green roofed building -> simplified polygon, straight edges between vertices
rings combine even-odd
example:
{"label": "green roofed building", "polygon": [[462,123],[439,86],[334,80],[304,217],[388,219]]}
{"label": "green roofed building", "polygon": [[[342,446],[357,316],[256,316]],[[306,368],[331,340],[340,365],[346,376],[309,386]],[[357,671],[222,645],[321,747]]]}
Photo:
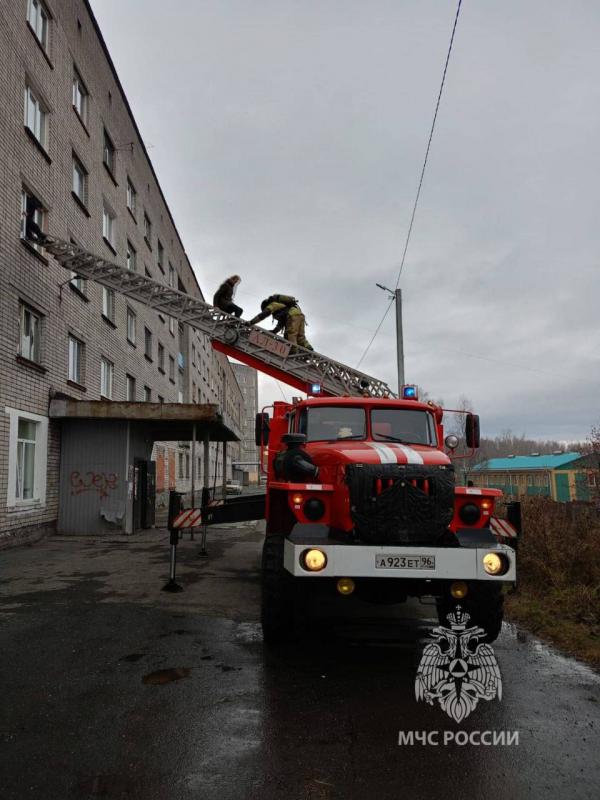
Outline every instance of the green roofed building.
{"label": "green roofed building", "polygon": [[577,452],[547,454],[534,454],[526,456],[512,456],[491,459],[476,466],[470,474],[475,486],[499,488],[508,496],[536,495],[549,497],[558,502],[583,501],[591,501],[598,490],[599,459],[598,455],[583,455]]}

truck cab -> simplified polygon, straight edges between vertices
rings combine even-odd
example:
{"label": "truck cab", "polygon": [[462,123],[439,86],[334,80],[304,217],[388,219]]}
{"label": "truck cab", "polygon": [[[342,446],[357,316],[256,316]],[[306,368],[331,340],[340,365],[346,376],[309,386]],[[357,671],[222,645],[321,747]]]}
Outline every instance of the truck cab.
{"label": "truck cab", "polygon": [[[279,641],[293,637],[302,620],[302,597],[317,591],[374,602],[400,603],[408,597],[434,596],[441,623],[458,603],[468,610],[474,623],[484,628],[490,642],[498,635],[502,620],[502,587],[517,580],[515,550],[498,539],[489,526],[500,490],[456,486],[451,454],[452,437],[444,440],[443,409],[430,402],[420,402],[415,395],[404,399],[363,397],[314,397],[292,403],[274,403],[272,419],[257,415],[257,443],[265,447],[268,439],[266,519],[267,525],[263,565],[263,627],[266,641]],[[478,418],[470,413],[466,425],[468,444],[478,446]]]}

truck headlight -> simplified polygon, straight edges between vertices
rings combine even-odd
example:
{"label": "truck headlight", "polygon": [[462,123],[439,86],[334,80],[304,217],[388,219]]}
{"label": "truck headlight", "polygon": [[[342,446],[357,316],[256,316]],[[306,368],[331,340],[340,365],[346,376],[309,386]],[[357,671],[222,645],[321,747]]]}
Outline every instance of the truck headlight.
{"label": "truck headlight", "polygon": [[301,566],[310,571],[320,571],[324,569],[327,563],[327,559],[326,554],[322,551],[314,548],[312,549],[306,550],[302,553],[300,561],[301,561]]}
{"label": "truck headlight", "polygon": [[483,566],[485,571],[490,575],[495,575],[493,576],[501,575],[507,572],[509,565],[508,560],[505,555],[494,552],[488,552],[483,558]]}

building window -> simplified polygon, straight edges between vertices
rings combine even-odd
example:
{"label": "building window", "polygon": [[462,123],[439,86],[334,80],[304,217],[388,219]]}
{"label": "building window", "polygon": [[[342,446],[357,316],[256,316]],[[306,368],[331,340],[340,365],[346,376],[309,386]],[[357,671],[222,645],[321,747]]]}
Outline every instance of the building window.
{"label": "building window", "polygon": [[158,346],[157,358],[158,362],[158,369],[164,373],[164,356],[165,352],[164,347],[159,341]]}
{"label": "building window", "polygon": [[169,317],[169,330],[170,332],[174,337],[175,333],[175,320],[173,317]]}
{"label": "building window", "polygon": [[173,382],[175,382],[175,361],[173,357],[169,355],[169,379]]}
{"label": "building window", "polygon": [[137,255],[135,249],[129,240],[127,240],[127,248],[126,261],[127,269],[131,271],[136,271],[137,265]]}
{"label": "building window", "polygon": [[84,346],[82,342],[70,334],[68,340],[68,380],[81,385],[82,380],[83,350]]}
{"label": "building window", "polygon": [[135,218],[137,210],[137,193],[135,188],[133,184],[129,178],[127,180],[127,207],[131,213]]}
{"label": "building window", "polygon": [[27,305],[20,303],[20,335],[19,354],[24,358],[37,363],[41,363],[41,348],[40,344],[41,334],[41,324],[42,316],[32,311]]}
{"label": "building window", "polygon": [[126,376],[126,399],[131,402],[135,401],[136,397],[135,386],[136,382],[134,377],[128,374]]}
{"label": "building window", "polygon": [[195,345],[192,344],[191,349],[191,362],[195,367],[196,359],[196,352]]}
{"label": "building window", "polygon": [[152,236],[152,224],[150,219],[146,212],[144,214],[144,238],[149,246],[151,246]]}
{"label": "building window", "polygon": [[[43,232],[46,230],[46,226],[47,212],[40,200],[34,194],[23,186],[21,197],[21,238],[26,240],[26,230],[28,222],[36,226]],[[32,245],[40,253],[44,250],[40,245],[32,244],[28,239],[28,243]]]}
{"label": "building window", "polygon": [[104,128],[103,151],[103,162],[105,166],[109,171],[112,177],[114,176],[115,170],[115,162],[116,154],[115,147],[110,137]]}
{"label": "building window", "polygon": [[164,275],[164,249],[162,244],[159,239],[157,242],[157,262],[160,269]]}
{"label": "building window", "polygon": [[184,454],[180,451],[178,455],[179,478],[182,479],[184,478]]}
{"label": "building window", "polygon": [[158,395],[157,398],[159,403],[164,403],[164,397],[160,395]]}
{"label": "building window", "polygon": [[24,124],[43,148],[46,149],[47,145],[47,129],[48,113],[46,108],[37,95],[30,86],[26,86],[24,98]]}
{"label": "building window", "polygon": [[73,153],[73,182],[72,189],[74,194],[80,201],[83,205],[87,205],[88,187],[88,177],[87,172],[79,159]]}
{"label": "building window", "polygon": [[136,315],[131,308],[127,307],[127,337],[128,341],[132,344],[136,344]]}
{"label": "building window", "polygon": [[173,267],[169,262],[169,286],[174,289],[176,284],[175,271]]}
{"label": "building window", "polygon": [[85,280],[75,272],[71,271],[71,275],[72,277],[70,281],[70,285],[80,293],[85,295]]}
{"label": "building window", "polygon": [[48,50],[48,35],[50,16],[48,10],[41,0],[28,0],[27,19],[31,29],[42,47],[47,52]]}
{"label": "building window", "polygon": [[85,125],[87,122],[89,99],[89,93],[78,72],[77,69],[74,69],[73,80],[73,96],[72,100],[73,106],[80,119]]}
{"label": "building window", "polygon": [[112,399],[113,389],[113,383],[114,367],[113,363],[103,357],[101,360],[101,396],[107,399]]}
{"label": "building window", "polygon": [[103,237],[114,251],[115,231],[115,222],[116,216],[107,204],[104,204],[103,209]]}
{"label": "building window", "polygon": [[47,444],[48,418],[6,407],[4,411],[9,417],[9,436],[7,506],[12,507],[20,505],[44,505],[46,497]]}
{"label": "building window", "polygon": [[190,456],[187,452],[185,455],[185,477],[189,479],[190,477]]}
{"label": "building window", "polygon": [[151,388],[145,385],[144,388],[144,402],[150,402],[151,400]]}
{"label": "building window", "polygon": [[152,360],[152,333],[146,326],[144,329],[144,347],[145,357],[150,360]]}
{"label": "building window", "polygon": [[115,298],[113,290],[103,286],[102,289],[102,313],[105,318],[114,323],[115,309]]}

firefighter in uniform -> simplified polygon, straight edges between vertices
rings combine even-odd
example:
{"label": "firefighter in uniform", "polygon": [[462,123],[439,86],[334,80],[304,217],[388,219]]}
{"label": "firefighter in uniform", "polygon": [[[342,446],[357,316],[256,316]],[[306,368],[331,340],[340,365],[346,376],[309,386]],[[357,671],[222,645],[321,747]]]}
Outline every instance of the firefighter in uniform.
{"label": "firefighter in uniform", "polygon": [[256,324],[272,314],[277,326],[271,332],[276,334],[283,329],[285,339],[306,349],[313,350],[305,335],[305,318],[294,297],[278,294],[274,294],[262,301],[261,306],[261,313],[250,320],[250,324]]}

